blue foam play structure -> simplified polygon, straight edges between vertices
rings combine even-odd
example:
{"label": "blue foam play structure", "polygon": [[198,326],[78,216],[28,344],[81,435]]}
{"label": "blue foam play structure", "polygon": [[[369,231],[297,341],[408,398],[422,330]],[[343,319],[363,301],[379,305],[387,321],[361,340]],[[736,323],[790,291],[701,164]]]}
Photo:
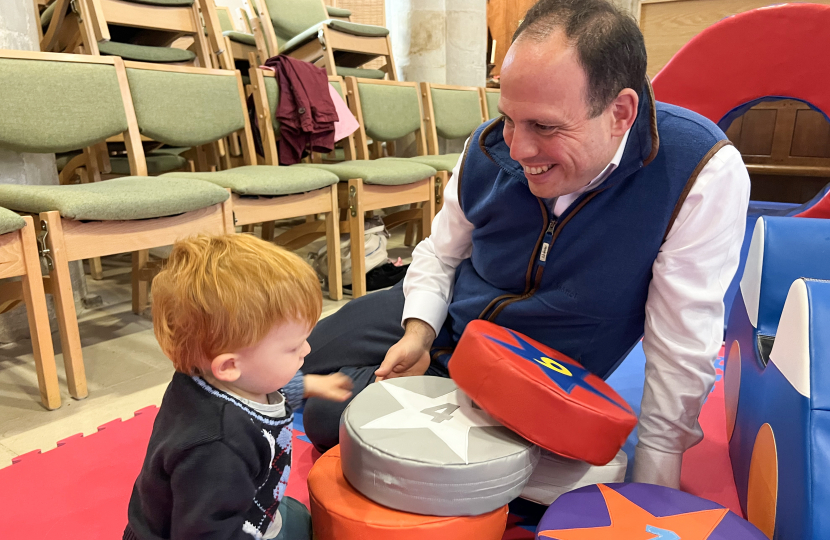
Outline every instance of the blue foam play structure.
{"label": "blue foam play structure", "polygon": [[748,519],[775,540],[830,539],[830,280],[830,220],[818,219],[762,216],[754,226],[745,267],[728,323],[726,335],[725,399],[730,456],[740,503]]}
{"label": "blue foam play structure", "polygon": [[782,216],[793,217],[812,208],[830,193],[830,183],[807,202],[802,204],[760,201],[750,201],[747,213],[745,237],[742,245],[740,263],[732,282],[726,292],[724,299],[725,312],[724,325],[728,323],[732,306],[736,296],[746,263],[749,247],[756,221],[762,216]]}

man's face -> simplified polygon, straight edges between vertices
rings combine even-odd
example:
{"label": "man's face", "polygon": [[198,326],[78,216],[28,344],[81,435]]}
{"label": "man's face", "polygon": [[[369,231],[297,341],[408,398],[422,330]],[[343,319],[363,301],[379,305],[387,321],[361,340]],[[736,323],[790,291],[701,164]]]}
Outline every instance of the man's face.
{"label": "man's face", "polygon": [[598,117],[590,118],[590,109],[586,100],[587,76],[578,61],[577,51],[566,40],[563,32],[557,30],[543,42],[520,39],[513,43],[505,59],[501,73],[501,95],[499,103],[500,112],[505,116],[504,137],[512,158],[522,165],[532,193],[538,197],[547,198],[569,194],[583,187],[600,174],[614,156],[620,141],[620,128],[615,121],[613,103]]}

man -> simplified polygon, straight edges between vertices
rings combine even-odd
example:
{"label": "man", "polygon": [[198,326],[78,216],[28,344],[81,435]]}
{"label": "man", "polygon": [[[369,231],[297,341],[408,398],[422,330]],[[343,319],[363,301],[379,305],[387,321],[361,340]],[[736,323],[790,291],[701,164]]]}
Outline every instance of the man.
{"label": "man", "polygon": [[[469,321],[480,317],[526,334],[570,356],[601,377],[608,377],[642,336],[647,361],[633,480],[679,487],[682,453],[702,438],[697,415],[715,380],[714,362],[722,343],[724,293],[737,268],[749,193],[749,178],[739,153],[713,123],[690,111],[655,102],[645,75],[646,55],[642,36],[634,21],[604,0],[542,0],[529,11],[516,33],[501,72],[500,118],[481,127],[472,135],[445,191],[445,205],[435,219],[432,235],[417,246],[403,287],[357,300],[321,324],[309,339],[313,349],[305,364],[314,373],[340,369],[354,378],[356,391],[376,379],[423,374],[446,375],[445,360]],[[337,444],[336,425],[341,407],[310,400],[306,413],[320,427],[309,435],[319,448]]]}

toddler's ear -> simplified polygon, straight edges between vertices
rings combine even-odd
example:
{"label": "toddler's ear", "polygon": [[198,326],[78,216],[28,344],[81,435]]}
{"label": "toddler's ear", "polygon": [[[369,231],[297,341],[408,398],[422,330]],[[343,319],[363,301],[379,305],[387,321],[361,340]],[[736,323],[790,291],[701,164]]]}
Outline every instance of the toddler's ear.
{"label": "toddler's ear", "polygon": [[211,361],[210,366],[212,374],[217,380],[230,383],[234,382],[240,377],[241,373],[239,366],[239,357],[234,353],[224,353],[217,356]]}

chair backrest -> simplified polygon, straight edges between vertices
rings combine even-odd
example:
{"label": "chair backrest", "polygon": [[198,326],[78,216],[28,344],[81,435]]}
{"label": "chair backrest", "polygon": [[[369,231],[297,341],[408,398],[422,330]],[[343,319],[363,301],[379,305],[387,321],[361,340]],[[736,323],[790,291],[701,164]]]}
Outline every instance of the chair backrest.
{"label": "chair backrest", "polygon": [[481,89],[483,101],[486,107],[486,116],[488,120],[501,116],[498,111],[498,103],[500,96],[500,89],[483,88]]}
{"label": "chair backrest", "polygon": [[797,278],[830,279],[830,220],[820,219],[761,216],[755,225],[740,289],[750,322],[755,328],[758,335],[771,337],[776,335],[784,304],[791,285]]}
{"label": "chair backrest", "polygon": [[[254,66],[249,71],[254,93],[254,99],[265,158],[265,163],[269,165],[279,165],[276,142],[280,137],[280,126],[275,117],[275,113],[279,105],[279,87],[274,72],[270,70],[264,70]],[[346,97],[346,88],[342,77],[336,76],[328,76],[329,82],[345,101]],[[355,153],[354,148],[353,136],[349,135],[344,142],[346,153],[346,159],[352,159]]]}
{"label": "chair backrest", "polygon": [[224,31],[235,31],[236,29],[231,16],[230,9],[224,6],[216,6],[216,12],[218,19],[219,24],[223,32]]}
{"label": "chair backrest", "polygon": [[438,147],[438,137],[451,140],[469,137],[472,132],[485,121],[485,113],[481,94],[478,87],[469,87],[421,83],[421,93],[424,109],[424,121],[427,132],[427,141],[429,153],[435,155],[439,154]]}
{"label": "chair backrest", "polygon": [[281,50],[284,43],[301,33],[328,18],[328,13],[322,0],[262,0],[265,4],[265,9],[275,32],[278,44]]}
{"label": "chair backrest", "polygon": [[122,59],[118,58],[6,50],[0,52],[0,86],[3,90],[0,99],[0,147],[20,152],[49,153],[77,150],[101,142],[114,135],[123,134],[129,151],[140,153],[139,164],[132,174],[147,174],[137,128],[134,123],[129,89],[124,76]]}
{"label": "chair backrest", "polygon": [[349,97],[349,107],[361,126],[356,134],[357,155],[361,159],[369,159],[368,142],[370,138],[376,143],[383,141],[390,142],[405,136],[411,133],[415,134],[419,155],[426,154],[426,144],[423,126],[423,114],[419,92],[418,83],[412,82],[360,79],[353,77],[346,77],[346,85]]}
{"label": "chair backrest", "polygon": [[253,146],[241,78],[235,71],[129,62],[125,62],[127,76],[140,132],[151,139],[173,146],[196,146],[216,141],[235,132],[239,132],[243,143],[243,154],[248,164],[253,155]]}

